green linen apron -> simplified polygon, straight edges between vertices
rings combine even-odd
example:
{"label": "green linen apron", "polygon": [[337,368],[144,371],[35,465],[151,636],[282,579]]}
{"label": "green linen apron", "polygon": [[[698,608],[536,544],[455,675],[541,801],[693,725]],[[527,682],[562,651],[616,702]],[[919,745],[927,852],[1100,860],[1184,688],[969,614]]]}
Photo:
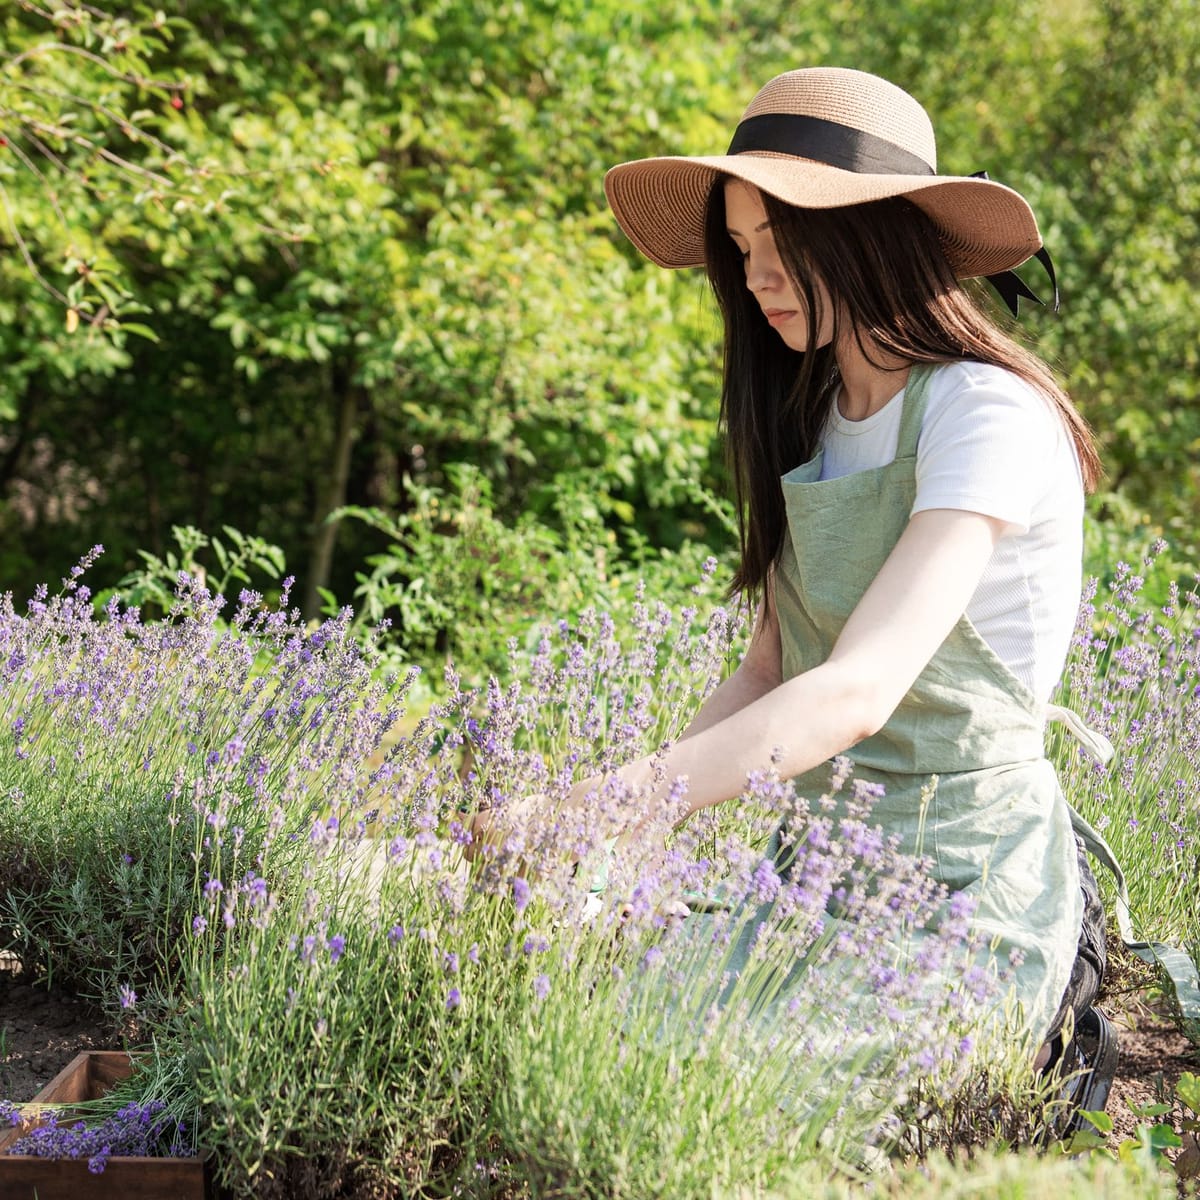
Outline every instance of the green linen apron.
{"label": "green linen apron", "polygon": [[[1045,708],[992,651],[965,616],[961,618],[883,728],[848,751],[856,778],[884,786],[870,819],[898,837],[905,852],[929,856],[934,876],[952,890],[966,892],[976,901],[975,927],[992,946],[1000,967],[1017,962],[1015,989],[1026,1030],[1040,1038],[1055,1017],[1072,969],[1082,920],[1082,900],[1071,815],[1043,746]],[[916,492],[916,454],[931,368],[914,367],[905,391],[896,458],[883,467],[821,481],[821,454],[782,477],[788,532],[774,579],[774,600],[781,632],[783,678],[788,679],[826,661],[845,622],[884,563],[910,519]],[[830,790],[830,767],[825,764],[796,778],[797,793],[815,798]]]}

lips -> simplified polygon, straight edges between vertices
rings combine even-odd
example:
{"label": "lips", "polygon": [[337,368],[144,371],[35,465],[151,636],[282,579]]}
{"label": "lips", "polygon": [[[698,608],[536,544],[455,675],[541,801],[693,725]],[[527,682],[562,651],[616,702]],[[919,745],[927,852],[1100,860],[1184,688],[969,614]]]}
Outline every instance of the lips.
{"label": "lips", "polygon": [[796,310],[787,310],[770,308],[763,310],[768,323],[775,327],[792,319],[796,314]]}

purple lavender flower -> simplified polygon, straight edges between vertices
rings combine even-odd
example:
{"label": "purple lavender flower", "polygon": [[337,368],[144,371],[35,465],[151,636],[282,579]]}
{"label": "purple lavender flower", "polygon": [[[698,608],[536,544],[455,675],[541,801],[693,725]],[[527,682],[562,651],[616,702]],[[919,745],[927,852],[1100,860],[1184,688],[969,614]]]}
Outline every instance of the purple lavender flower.
{"label": "purple lavender flower", "polygon": [[452,1012],[460,1006],[462,1001],[462,996],[460,990],[456,987],[452,987],[447,994],[445,1002],[445,1008],[447,1012]]}
{"label": "purple lavender flower", "polygon": [[772,901],[779,894],[782,884],[771,860],[767,858],[763,858],[755,869],[751,881],[751,897],[758,903],[766,903]]}
{"label": "purple lavender flower", "polygon": [[190,1156],[196,1152],[184,1143],[185,1124],[166,1112],[162,1101],[153,1100],[144,1104],[130,1103],[95,1126],[80,1120],[69,1126],[60,1125],[58,1112],[49,1112],[39,1125],[10,1146],[8,1153],[51,1159],[86,1159],[90,1173],[98,1174],[104,1171],[110,1158],[116,1156],[144,1157],[165,1152],[172,1156]]}
{"label": "purple lavender flower", "polygon": [[664,953],[661,947],[657,946],[651,946],[644,954],[641,960],[641,968],[645,971],[651,970],[661,965],[664,961]]}

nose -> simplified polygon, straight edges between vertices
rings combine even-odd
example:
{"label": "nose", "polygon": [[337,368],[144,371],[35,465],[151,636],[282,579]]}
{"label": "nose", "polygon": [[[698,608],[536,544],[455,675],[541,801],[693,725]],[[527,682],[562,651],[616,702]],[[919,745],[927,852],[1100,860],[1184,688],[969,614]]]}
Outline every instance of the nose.
{"label": "nose", "polygon": [[782,278],[782,270],[777,257],[760,252],[746,257],[745,270],[747,288],[754,294],[776,287]]}

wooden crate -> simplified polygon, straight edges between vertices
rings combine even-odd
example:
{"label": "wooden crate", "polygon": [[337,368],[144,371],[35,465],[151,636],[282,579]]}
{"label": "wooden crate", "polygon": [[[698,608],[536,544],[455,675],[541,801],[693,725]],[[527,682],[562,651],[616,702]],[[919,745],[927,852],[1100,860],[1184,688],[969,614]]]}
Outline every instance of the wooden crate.
{"label": "wooden crate", "polygon": [[[110,1157],[102,1174],[89,1173],[86,1160],[54,1160],[7,1153],[7,1148],[24,1132],[18,1128],[0,1131],[0,1196],[5,1200],[128,1200],[211,1200],[210,1168],[207,1158]],[[97,1098],[133,1071],[128,1053],[112,1051],[89,1051],[80,1054],[34,1097],[33,1104],[70,1104]]]}

